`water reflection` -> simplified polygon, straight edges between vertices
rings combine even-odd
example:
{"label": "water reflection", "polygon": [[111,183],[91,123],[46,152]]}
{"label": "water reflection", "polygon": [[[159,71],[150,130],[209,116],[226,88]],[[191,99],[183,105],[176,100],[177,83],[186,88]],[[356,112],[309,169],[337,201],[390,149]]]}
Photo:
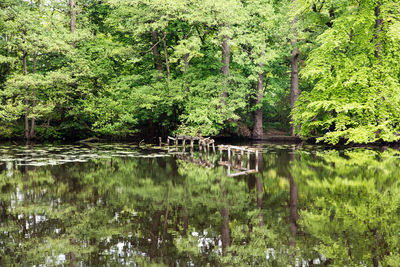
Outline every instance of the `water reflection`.
{"label": "water reflection", "polygon": [[323,150],[307,147],[266,145],[258,147],[259,156],[238,153],[230,158],[232,171],[258,170],[246,175],[231,177],[225,166],[216,163],[227,161],[227,152],[206,155],[191,151],[179,151],[173,156],[165,151],[142,150],[129,144],[98,144],[92,147],[82,146],[0,146],[0,265],[49,265],[68,264],[74,266],[121,265],[147,265],[154,264],[171,266],[210,265],[223,265],[284,266],[288,265],[308,266],[319,263],[329,265],[398,266],[400,262],[399,241],[400,224],[398,219],[400,210],[399,173],[399,151],[390,149],[382,151],[369,149]]}

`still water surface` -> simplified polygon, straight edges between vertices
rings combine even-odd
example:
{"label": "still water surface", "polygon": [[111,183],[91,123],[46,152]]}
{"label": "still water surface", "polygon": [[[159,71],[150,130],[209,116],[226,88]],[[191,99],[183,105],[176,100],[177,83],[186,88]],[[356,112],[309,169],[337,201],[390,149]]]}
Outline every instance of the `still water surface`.
{"label": "still water surface", "polygon": [[[141,266],[249,266],[324,265],[345,266],[400,266],[400,205],[399,174],[400,152],[392,149],[377,149],[355,148],[340,151],[308,146],[298,147],[291,145],[255,144],[261,153],[257,160],[255,155],[232,155],[229,162],[226,152],[200,156],[198,152],[171,151],[139,148],[132,144],[105,143],[88,145],[40,145],[30,146],[0,144],[0,266],[20,265],[29,266],[116,266],[120,265]],[[244,171],[251,174],[238,175]]]}

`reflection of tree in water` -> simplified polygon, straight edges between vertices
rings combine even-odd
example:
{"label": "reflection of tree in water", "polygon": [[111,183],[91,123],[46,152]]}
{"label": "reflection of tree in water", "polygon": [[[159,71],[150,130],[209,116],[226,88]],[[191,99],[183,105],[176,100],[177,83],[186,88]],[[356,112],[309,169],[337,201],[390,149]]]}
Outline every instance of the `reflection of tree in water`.
{"label": "reflection of tree in water", "polygon": [[313,249],[325,257],[327,263],[338,265],[349,265],[398,266],[400,261],[398,233],[400,229],[400,225],[398,221],[400,200],[399,187],[399,177],[400,171],[398,167],[400,152],[393,150],[381,152],[363,149],[346,150],[342,154],[334,150],[316,154],[320,157],[324,157],[324,161],[316,162],[304,159],[302,166],[298,166],[297,172],[303,177],[307,175],[307,182],[306,191],[302,194],[307,194],[314,205],[309,205],[307,210],[301,211],[300,224],[306,233],[311,236],[314,243]]}
{"label": "reflection of tree in water", "polygon": [[400,202],[398,182],[398,151],[391,150],[380,152],[358,149],[342,152],[332,151],[311,153],[303,149],[294,151],[283,148],[264,152],[258,163],[259,172],[248,176],[228,177],[224,167],[204,168],[183,159],[165,158],[121,158],[93,160],[85,163],[72,163],[58,166],[30,167],[5,165],[0,173],[1,242],[3,248],[0,252],[1,265],[22,263],[30,265],[48,262],[60,263],[64,260],[73,264],[93,265],[143,263],[150,260],[161,264],[187,266],[192,263],[198,265],[226,265],[282,266],[301,260],[309,264],[317,261],[339,265],[375,264],[397,266],[399,242],[397,236],[400,226],[396,219]]}

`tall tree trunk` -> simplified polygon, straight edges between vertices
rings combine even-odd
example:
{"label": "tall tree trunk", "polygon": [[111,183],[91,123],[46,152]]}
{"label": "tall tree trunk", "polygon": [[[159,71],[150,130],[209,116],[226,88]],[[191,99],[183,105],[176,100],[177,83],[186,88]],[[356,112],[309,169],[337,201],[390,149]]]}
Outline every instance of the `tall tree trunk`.
{"label": "tall tree trunk", "polygon": [[[29,102],[29,92],[28,87],[26,87],[25,96],[25,115],[24,119],[25,125],[24,137],[26,140],[30,140],[29,121],[28,117],[29,115],[29,106],[28,108]],[[23,51],[23,73],[25,77],[27,74],[27,52],[25,51]]]}
{"label": "tall tree trunk", "polygon": [[[76,5],[75,0],[69,0],[70,12],[70,31],[71,33],[75,33],[76,29]],[[75,43],[76,42],[72,41],[72,46],[75,47]]]}
{"label": "tall tree trunk", "polygon": [[166,41],[166,34],[164,31],[163,41],[164,53],[166,66],[167,72],[167,81],[170,82],[170,72],[168,56]]}
{"label": "tall tree trunk", "polygon": [[158,32],[157,31],[153,31],[152,34],[152,48],[154,60],[155,68],[161,73],[163,72],[163,68],[161,58],[161,56],[158,50],[159,36]]}
{"label": "tall tree trunk", "polygon": [[[230,37],[226,35],[224,35],[222,41],[222,61],[223,65],[221,70],[222,74],[226,77],[226,83],[228,83],[228,78],[230,75],[230,69],[229,71],[230,65],[230,47],[229,43]],[[228,96],[227,89],[225,86],[223,93],[223,100],[225,101]],[[229,24],[228,27],[230,27]]]}
{"label": "tall tree trunk", "polygon": [[[35,129],[35,120],[34,116],[31,120],[30,136],[33,140],[34,139],[36,138]],[[32,110],[34,110],[36,106],[36,87],[32,88]],[[32,73],[35,74],[36,74],[37,59],[37,54],[36,50],[33,54],[33,69]],[[40,0],[37,0],[37,6],[38,12],[40,12],[40,8],[41,2]],[[34,114],[34,111],[33,112]]]}
{"label": "tall tree trunk", "polygon": [[[153,30],[151,39],[152,41],[152,49],[155,69],[159,72],[159,77],[157,78],[162,79],[163,69],[160,51],[158,51],[158,44],[160,43],[159,36],[158,32]],[[149,118],[149,127],[148,132],[149,138],[153,138],[155,135],[155,126],[153,120],[153,118]]]}
{"label": "tall tree trunk", "polygon": [[[299,74],[298,65],[300,52],[298,48],[297,46],[296,48],[297,42],[297,31],[296,27],[297,23],[297,17],[295,17],[291,24],[294,35],[293,39],[291,40],[291,44],[293,48],[292,50],[291,65],[291,77],[290,98],[291,110],[293,110],[295,104],[300,94],[298,72]],[[294,136],[295,134],[295,125],[292,124],[291,131],[291,135]],[[295,0],[292,0],[292,3],[295,3]]]}
{"label": "tall tree trunk", "polygon": [[[254,139],[261,139],[263,136],[263,111],[262,107],[258,107],[255,111],[254,116],[254,126],[252,135]],[[258,77],[257,86],[257,94],[256,105],[261,105],[261,101],[263,96],[264,74],[265,73],[259,73]],[[265,64],[261,63],[258,65],[262,68]],[[265,55],[264,54],[263,52],[261,56]]]}
{"label": "tall tree trunk", "polygon": [[377,41],[376,49],[375,54],[375,56],[378,60],[380,57],[381,47],[381,43],[379,39],[380,37],[379,35],[382,30],[383,24],[383,20],[384,19],[380,18],[381,14],[381,2],[379,1],[378,0],[377,5],[375,8],[375,30],[376,28],[375,38]]}
{"label": "tall tree trunk", "polygon": [[[35,119],[33,116],[31,120],[30,136],[32,139],[36,138],[35,131]],[[36,87],[33,87],[32,90],[32,110],[34,110],[36,106]],[[37,60],[37,56],[36,52],[34,52],[33,57],[33,69],[32,73],[35,74],[36,72]],[[39,3],[40,5],[40,2]]]}

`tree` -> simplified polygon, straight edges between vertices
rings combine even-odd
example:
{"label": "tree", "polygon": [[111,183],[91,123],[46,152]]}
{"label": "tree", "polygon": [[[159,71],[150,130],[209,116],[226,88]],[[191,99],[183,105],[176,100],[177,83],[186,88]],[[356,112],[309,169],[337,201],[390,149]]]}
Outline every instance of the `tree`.
{"label": "tree", "polygon": [[[298,47],[297,32],[297,25],[298,19],[296,15],[291,23],[292,32],[293,36],[291,40],[292,52],[290,63],[291,63],[291,72],[290,95],[290,106],[293,112],[295,105],[300,94],[299,83],[299,63],[300,51]],[[297,10],[297,5],[296,0],[292,0],[292,5],[294,10]],[[295,134],[295,127],[293,124],[291,130],[291,135],[294,136]]]}
{"label": "tree", "polygon": [[[397,97],[400,83],[398,78],[399,69],[393,66],[392,62],[398,60],[398,35],[394,34],[399,27],[399,23],[392,19],[399,11],[399,4],[395,1],[388,1],[382,2],[370,1],[358,2],[348,1],[339,3],[331,1],[320,4],[319,11],[329,19],[324,27],[324,31],[317,38],[316,48],[312,50],[306,61],[306,66],[300,75],[314,83],[314,88],[309,92],[303,92],[293,114],[294,121],[298,134],[304,138],[315,136],[317,140],[335,144],[343,139],[350,143],[368,143],[380,140],[389,142],[398,140],[398,101]],[[308,14],[312,11],[311,6],[302,2],[298,3],[303,7],[300,12]]]}

